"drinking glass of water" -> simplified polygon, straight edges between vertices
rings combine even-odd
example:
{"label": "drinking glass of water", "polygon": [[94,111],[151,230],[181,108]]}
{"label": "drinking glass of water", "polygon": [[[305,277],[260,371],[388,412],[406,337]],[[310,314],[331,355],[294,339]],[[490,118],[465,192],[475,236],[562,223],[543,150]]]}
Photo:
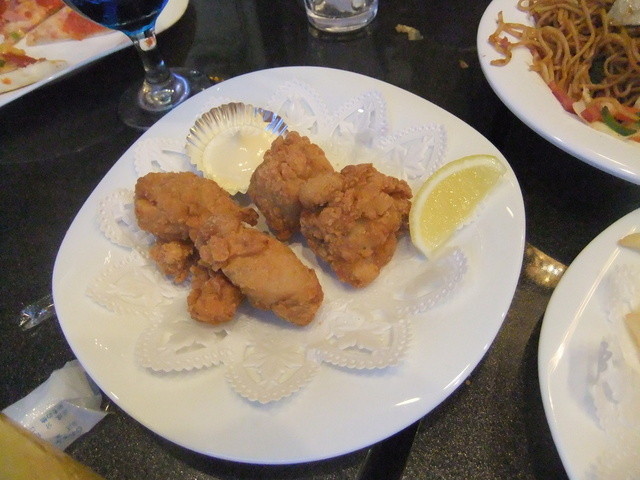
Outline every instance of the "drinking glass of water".
{"label": "drinking glass of water", "polygon": [[143,84],[130,89],[124,93],[120,101],[119,114],[126,124],[139,129],[147,129],[166,113],[194,94],[203,90],[211,84],[207,77],[199,72],[184,68],[168,68],[157,48],[155,26],[157,19],[168,0],[62,0],[79,13],[104,26],[125,33],[132,41],[141,59],[145,72]]}
{"label": "drinking glass of water", "polygon": [[378,8],[378,0],[304,0],[308,20],[313,26],[322,31],[333,33],[345,33],[358,30],[366,26],[375,18]]}

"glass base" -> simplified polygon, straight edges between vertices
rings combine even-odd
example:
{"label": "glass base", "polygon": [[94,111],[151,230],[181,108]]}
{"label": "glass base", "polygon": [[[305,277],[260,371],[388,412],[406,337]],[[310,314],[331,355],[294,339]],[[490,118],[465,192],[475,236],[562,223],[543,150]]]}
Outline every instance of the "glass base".
{"label": "glass base", "polygon": [[163,93],[164,97],[161,106],[151,107],[145,107],[144,95],[146,94],[139,85],[134,86],[125,91],[120,100],[118,112],[122,121],[129,126],[141,130],[146,130],[167,113],[182,103],[187,99],[213,85],[207,76],[195,70],[184,68],[170,68],[171,73],[176,77],[176,83],[174,88]]}

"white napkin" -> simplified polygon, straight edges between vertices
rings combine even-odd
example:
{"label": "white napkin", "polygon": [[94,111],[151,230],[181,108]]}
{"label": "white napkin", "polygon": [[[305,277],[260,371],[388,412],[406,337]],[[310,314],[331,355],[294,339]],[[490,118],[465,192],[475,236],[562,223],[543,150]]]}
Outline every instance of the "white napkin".
{"label": "white napkin", "polygon": [[94,383],[89,379],[81,365],[76,359],[66,363],[64,367],[54,371],[46,381],[26,396],[3,410],[6,415],[46,441],[63,450],[83,434],[87,432],[107,414],[100,409],[102,397]]}

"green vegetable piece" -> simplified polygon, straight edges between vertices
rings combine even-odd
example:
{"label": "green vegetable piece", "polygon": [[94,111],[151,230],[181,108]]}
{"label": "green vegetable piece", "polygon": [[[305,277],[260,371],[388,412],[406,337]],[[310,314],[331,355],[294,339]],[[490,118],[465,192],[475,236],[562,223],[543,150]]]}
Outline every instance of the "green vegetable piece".
{"label": "green vegetable piece", "polygon": [[605,105],[601,111],[602,118],[604,123],[615,132],[623,136],[628,136],[633,134],[637,132],[637,130],[626,127],[616,120],[607,107]]}

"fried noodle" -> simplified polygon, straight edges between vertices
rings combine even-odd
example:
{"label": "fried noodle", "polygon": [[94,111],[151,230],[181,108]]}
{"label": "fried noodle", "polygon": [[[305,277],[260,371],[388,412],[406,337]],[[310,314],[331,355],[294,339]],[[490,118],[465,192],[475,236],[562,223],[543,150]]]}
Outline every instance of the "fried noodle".
{"label": "fried noodle", "polygon": [[504,65],[511,61],[513,50],[519,47],[526,47],[531,51],[533,59],[531,69],[539,74],[567,110],[576,113],[573,108],[574,102],[583,101],[586,105],[597,99],[600,106],[605,105],[619,117],[617,112],[624,111],[625,107],[640,108],[640,27],[620,26],[612,24],[607,14],[614,0],[518,0],[518,9],[527,13],[533,25],[506,22],[500,11],[495,32],[489,38],[490,42],[503,57],[492,61],[492,65]]}

